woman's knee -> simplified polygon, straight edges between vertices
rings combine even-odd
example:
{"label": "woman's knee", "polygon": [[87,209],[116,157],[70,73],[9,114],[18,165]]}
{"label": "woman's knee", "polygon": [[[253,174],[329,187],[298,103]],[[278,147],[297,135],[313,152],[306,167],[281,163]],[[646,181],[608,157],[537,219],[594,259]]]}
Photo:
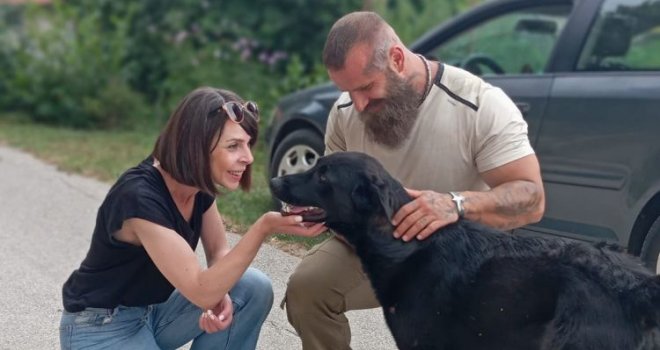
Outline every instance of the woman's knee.
{"label": "woman's knee", "polygon": [[273,302],[273,292],[272,283],[269,277],[259,270],[250,267],[244,274],[230,293],[234,302],[241,304],[248,304],[256,306],[262,306],[266,311],[271,309]]}

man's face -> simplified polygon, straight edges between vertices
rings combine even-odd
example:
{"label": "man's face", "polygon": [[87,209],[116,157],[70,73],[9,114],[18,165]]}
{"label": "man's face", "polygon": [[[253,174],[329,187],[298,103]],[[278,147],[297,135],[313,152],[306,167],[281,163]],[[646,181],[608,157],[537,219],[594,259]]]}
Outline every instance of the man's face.
{"label": "man's face", "polygon": [[418,107],[421,100],[421,94],[414,89],[408,78],[402,77],[389,66],[379,70],[375,68],[367,70],[372,55],[370,47],[359,45],[350,50],[343,69],[339,70],[329,70],[330,77],[340,90],[348,92],[353,102],[354,107],[359,113],[359,117],[365,124],[368,137],[375,142],[393,148],[398,147],[408,136],[416,120]]}
{"label": "man's face", "polygon": [[368,137],[372,140],[380,144],[393,148],[399,147],[408,137],[417,118],[418,108],[422,97],[420,93],[415,90],[409,80],[400,77],[387,67],[384,74],[386,79],[385,89],[386,93],[383,99],[372,100],[363,111],[359,113],[360,119],[364,122]]}

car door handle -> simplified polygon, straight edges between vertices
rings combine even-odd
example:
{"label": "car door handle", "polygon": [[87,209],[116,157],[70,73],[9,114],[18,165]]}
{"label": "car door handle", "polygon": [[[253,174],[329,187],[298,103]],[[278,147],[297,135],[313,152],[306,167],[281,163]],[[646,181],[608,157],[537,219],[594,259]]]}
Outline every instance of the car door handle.
{"label": "car door handle", "polygon": [[515,102],[515,104],[521,112],[524,115],[528,113],[531,109],[531,105],[529,103],[525,102]]}

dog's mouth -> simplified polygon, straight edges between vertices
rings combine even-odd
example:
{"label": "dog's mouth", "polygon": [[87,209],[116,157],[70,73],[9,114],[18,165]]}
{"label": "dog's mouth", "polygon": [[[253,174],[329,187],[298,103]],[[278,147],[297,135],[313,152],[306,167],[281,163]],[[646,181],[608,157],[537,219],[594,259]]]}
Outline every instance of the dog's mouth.
{"label": "dog's mouth", "polygon": [[292,205],[284,202],[282,202],[281,211],[282,215],[301,215],[304,222],[322,222],[326,219],[326,214],[324,210],[320,208],[312,206],[308,206],[304,207]]}

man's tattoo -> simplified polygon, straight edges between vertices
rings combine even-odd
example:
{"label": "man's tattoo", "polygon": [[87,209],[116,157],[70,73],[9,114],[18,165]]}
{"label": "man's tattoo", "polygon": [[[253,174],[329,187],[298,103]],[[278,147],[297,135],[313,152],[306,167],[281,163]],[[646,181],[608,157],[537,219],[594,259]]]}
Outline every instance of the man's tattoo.
{"label": "man's tattoo", "polygon": [[533,214],[538,209],[541,202],[541,193],[537,184],[527,181],[520,180],[508,183],[500,186],[489,192],[479,195],[466,198],[466,203],[471,202],[471,203],[488,201],[493,205],[490,210],[490,215],[487,210],[477,217],[476,213],[472,213],[470,219],[480,222],[499,229],[506,230],[522,226],[529,223],[529,214]]}
{"label": "man's tattoo", "polygon": [[540,199],[540,194],[536,184],[526,181],[515,181],[498,188],[498,194],[496,197],[496,203],[495,212],[501,215],[514,217],[526,214],[532,211],[538,206]]}

